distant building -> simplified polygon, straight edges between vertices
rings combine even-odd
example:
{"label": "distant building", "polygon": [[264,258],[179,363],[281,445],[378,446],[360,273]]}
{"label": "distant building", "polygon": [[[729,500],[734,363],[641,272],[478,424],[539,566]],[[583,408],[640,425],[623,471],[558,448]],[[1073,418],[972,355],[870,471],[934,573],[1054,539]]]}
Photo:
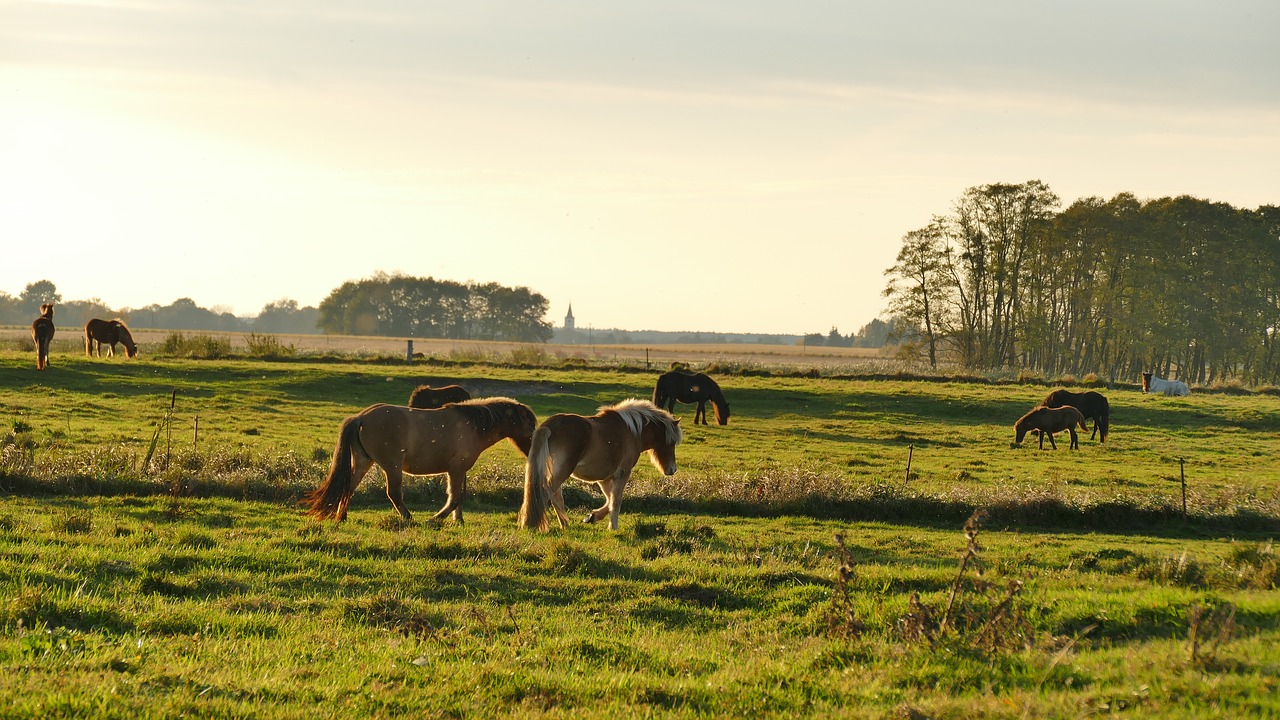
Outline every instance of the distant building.
{"label": "distant building", "polygon": [[572,308],[571,302],[565,316],[563,326],[558,328],[554,328],[552,342],[559,344],[576,344],[578,341],[575,323],[575,319]]}
{"label": "distant building", "polygon": [[574,322],[574,317],[571,302],[568,307],[568,311],[565,317],[564,324],[564,328],[567,332],[572,333],[575,327]]}

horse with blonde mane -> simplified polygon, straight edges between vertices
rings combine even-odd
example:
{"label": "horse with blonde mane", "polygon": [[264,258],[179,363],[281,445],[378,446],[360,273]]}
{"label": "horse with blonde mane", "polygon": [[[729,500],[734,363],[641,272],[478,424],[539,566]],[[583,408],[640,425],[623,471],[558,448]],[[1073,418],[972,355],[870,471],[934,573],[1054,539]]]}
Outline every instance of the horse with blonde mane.
{"label": "horse with blonde mane", "polygon": [[1190,392],[1189,388],[1184,382],[1175,380],[1168,380],[1156,377],[1150,372],[1142,372],[1142,379],[1143,393],[1156,393],[1168,396],[1189,396]]}
{"label": "horse with blonde mane", "polygon": [[104,344],[108,347],[107,356],[113,357],[116,344],[123,344],[128,358],[133,358],[138,354],[138,349],[127,326],[119,319],[109,321],[93,318],[85,326],[85,348],[87,356],[93,357],[95,348],[98,358],[102,356],[101,348]]}
{"label": "horse with blonde mane", "polygon": [[1053,435],[1064,430],[1070,431],[1070,449],[1078,449],[1078,437],[1075,429],[1077,425],[1082,429],[1088,430],[1083,414],[1076,408],[1069,406],[1054,408],[1038,406],[1021,417],[1015,424],[1016,443],[1020,444],[1028,432],[1037,432],[1039,436],[1039,448],[1043,450],[1043,441],[1046,435],[1050,438],[1052,449],[1057,450]]}
{"label": "horse with blonde mane", "polygon": [[447,502],[430,520],[441,520],[452,512],[455,522],[463,522],[461,504],[466,492],[466,475],[484,450],[505,438],[527,456],[537,421],[530,407],[511,399],[496,397],[451,404],[439,409],[416,409],[386,404],[372,405],[342,423],[328,476],[322,485],[304,497],[308,515],[321,520],[335,517],[339,523],[346,518],[350,501],[361,479],[375,464],[382,468],[387,480],[386,492],[396,510],[405,521],[413,518],[405,506],[402,489],[403,474],[425,475],[448,473]]}
{"label": "horse with blonde mane", "polygon": [[552,504],[562,529],[569,525],[561,485],[571,476],[583,481],[596,483],[605,497],[604,505],[590,512],[583,522],[595,522],[608,515],[611,530],[618,530],[618,517],[623,492],[640,454],[647,451],[654,466],[669,477],[676,472],[675,446],[682,441],[682,433],[678,419],[650,402],[633,398],[614,405],[601,407],[596,415],[557,414],[545,420],[533,435],[526,465],[524,498],[517,524],[526,529],[548,530],[547,505]]}
{"label": "horse with blonde mane", "polygon": [[53,319],[54,309],[54,303],[41,304],[41,315],[32,324],[32,336],[36,347],[37,357],[37,370],[43,370],[47,367],[51,342],[55,333],[55,327]]}

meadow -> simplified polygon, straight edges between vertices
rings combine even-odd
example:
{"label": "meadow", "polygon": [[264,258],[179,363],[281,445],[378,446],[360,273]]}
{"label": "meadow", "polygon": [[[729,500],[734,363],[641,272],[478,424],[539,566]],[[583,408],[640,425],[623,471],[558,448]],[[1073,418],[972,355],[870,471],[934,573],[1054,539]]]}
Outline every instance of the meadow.
{"label": "meadow", "polygon": [[[1197,391],[1189,398],[1146,397],[1131,386],[1104,389],[1113,407],[1112,436],[1105,445],[1082,436],[1080,451],[1013,445],[1013,422],[1052,388],[1052,384],[830,375],[723,363],[718,378],[734,410],[729,426],[692,426],[687,405],[677,475],[664,478],[642,461],[623,501],[620,532],[589,524],[539,535],[516,529],[522,457],[506,443],[490,449],[472,472],[465,524],[404,524],[394,515],[376,473],[365,480],[347,523],[317,523],[303,517],[295,502],[323,479],[340,419],[373,402],[404,402],[417,383],[460,382],[475,394],[514,396],[544,417],[649,394],[658,369],[564,361],[505,365],[467,360],[177,358],[93,360],[56,348],[50,371],[36,373],[30,353],[0,349],[0,585],[0,717],[390,717],[615,716],[1038,717],[1115,713],[1146,717],[1265,716],[1278,712],[1280,569],[1272,543],[1280,523],[1280,398],[1267,393]],[[420,518],[444,500],[438,477],[410,481],[405,499]],[[596,494],[580,485],[565,494],[576,516],[599,503]]]}

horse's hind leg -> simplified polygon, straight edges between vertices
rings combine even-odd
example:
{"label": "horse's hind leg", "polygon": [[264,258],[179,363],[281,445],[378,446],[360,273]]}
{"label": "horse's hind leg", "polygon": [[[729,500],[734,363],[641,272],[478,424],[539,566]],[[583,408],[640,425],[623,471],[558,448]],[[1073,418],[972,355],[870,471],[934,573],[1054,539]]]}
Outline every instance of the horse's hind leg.
{"label": "horse's hind leg", "polygon": [[705,413],[705,401],[700,400],[697,404],[694,421],[695,424],[707,424]]}
{"label": "horse's hind leg", "polygon": [[412,517],[404,503],[402,490],[403,476],[403,471],[399,465],[390,465],[383,467],[387,480],[387,493],[388,497],[399,514],[406,521],[411,521]]}
{"label": "horse's hind leg", "polygon": [[1068,429],[1069,431],[1071,440],[1070,444],[1069,449],[1075,450],[1079,449],[1077,433],[1074,426]]}
{"label": "horse's hind leg", "polygon": [[610,511],[611,499],[614,487],[614,480],[610,478],[596,482],[604,496],[605,500],[603,505],[591,511],[584,520],[585,523],[593,523],[598,521],[608,515]]}

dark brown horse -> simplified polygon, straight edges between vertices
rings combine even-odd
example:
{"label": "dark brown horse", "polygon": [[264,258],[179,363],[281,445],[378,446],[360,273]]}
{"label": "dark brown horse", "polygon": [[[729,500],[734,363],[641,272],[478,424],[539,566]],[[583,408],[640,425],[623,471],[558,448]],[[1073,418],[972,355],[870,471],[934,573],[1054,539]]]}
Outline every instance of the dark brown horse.
{"label": "dark brown horse", "polygon": [[360,481],[375,463],[383,469],[387,479],[387,495],[402,518],[412,520],[403,500],[402,485],[404,473],[419,475],[448,473],[447,502],[430,520],[439,520],[452,513],[455,521],[462,522],[461,504],[466,491],[466,475],[483,451],[504,438],[509,439],[526,457],[537,422],[533,411],[526,405],[507,398],[487,398],[456,403],[439,409],[423,410],[385,404],[373,405],[343,421],[328,476],[322,485],[303,498],[308,514],[320,520],[335,517],[340,522],[346,518],[349,503]]}
{"label": "dark brown horse", "polygon": [[1084,417],[1079,410],[1070,406],[1055,408],[1038,406],[1027,413],[1015,423],[1016,443],[1020,444],[1027,432],[1039,432],[1039,448],[1043,450],[1043,438],[1048,435],[1052,448],[1056,450],[1053,434],[1065,430],[1069,431],[1071,439],[1070,449],[1078,449],[1078,437],[1075,429],[1077,425],[1082,429],[1087,429]]}
{"label": "dark brown horse", "polygon": [[717,383],[704,373],[690,373],[673,370],[661,375],[656,383],[652,398],[653,404],[670,412],[674,411],[675,402],[697,403],[694,424],[707,424],[705,413],[705,405],[708,400],[712,403],[718,425],[728,425],[730,410],[724,395]]}
{"label": "dark brown horse", "polygon": [[121,320],[117,319],[109,321],[95,318],[89,321],[85,327],[85,348],[87,356],[92,357],[96,349],[97,356],[101,358],[101,347],[105,344],[108,348],[107,357],[113,357],[116,344],[123,344],[128,358],[134,358],[137,354],[138,350],[129,330]]}
{"label": "dark brown horse", "polygon": [[410,396],[408,405],[412,408],[423,409],[434,409],[439,408],[449,403],[457,403],[471,399],[470,393],[459,385],[452,385],[436,388],[423,384],[414,389]]}
{"label": "dark brown horse", "polygon": [[54,309],[54,303],[41,304],[41,315],[32,324],[32,336],[36,347],[37,357],[37,370],[43,370],[47,367],[48,363],[50,345],[55,333],[55,327],[53,319]]}
{"label": "dark brown horse", "polygon": [[1089,391],[1078,393],[1062,389],[1057,389],[1049,394],[1041,404],[1046,407],[1053,408],[1065,406],[1075,407],[1087,419],[1093,419],[1094,425],[1090,440],[1098,437],[1100,441],[1105,443],[1109,432],[1110,409],[1107,399],[1101,394],[1095,391]]}
{"label": "dark brown horse", "polygon": [[590,417],[572,414],[556,414],[544,421],[534,434],[526,466],[524,500],[517,520],[522,528],[548,530],[546,512],[548,503],[552,504],[562,528],[569,527],[562,492],[562,485],[569,476],[598,484],[605,497],[605,503],[587,516],[583,522],[595,522],[608,515],[611,530],[618,529],[618,515],[624,488],[641,453],[648,451],[652,462],[665,475],[676,473],[675,446],[683,440],[679,421],[647,400],[630,399],[612,406],[601,407],[599,413]]}

